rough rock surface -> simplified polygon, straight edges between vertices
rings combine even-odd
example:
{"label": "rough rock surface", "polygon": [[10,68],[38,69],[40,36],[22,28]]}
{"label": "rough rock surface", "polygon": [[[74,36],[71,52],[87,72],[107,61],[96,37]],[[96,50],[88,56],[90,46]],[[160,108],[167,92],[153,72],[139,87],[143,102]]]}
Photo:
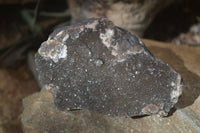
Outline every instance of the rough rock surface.
{"label": "rough rock surface", "polygon": [[54,102],[57,108],[62,110],[86,109],[96,112],[113,116],[132,116],[157,114],[161,116],[166,116],[170,110],[178,100],[178,98],[182,92],[180,75],[176,72],[167,64],[160,60],[155,58],[148,50],[140,39],[126,31],[116,26],[109,20],[102,18],[97,19],[93,18],[68,27],[64,27],[56,30],[49,36],[48,40],[43,42],[36,55],[36,66],[38,70],[39,78],[44,86],[52,88],[52,92],[54,95]]}
{"label": "rough rock surface", "polygon": [[141,37],[146,29],[149,25],[154,19],[158,12],[160,11],[172,3],[176,2],[172,0],[152,0],[154,1],[146,0],[100,0],[102,1],[94,0],[86,0],[82,1],[78,0],[68,0],[68,3],[72,19],[71,18],[72,23],[76,23],[89,18],[94,17],[105,17],[109,19],[114,22],[117,26],[121,27]]}
{"label": "rough rock surface", "polygon": [[200,23],[198,23],[196,24],[191,26],[189,30],[189,32],[185,33],[181,33],[179,36],[174,39],[173,38],[173,43],[178,44],[176,45],[186,44],[196,46],[200,46]]}
{"label": "rough rock surface", "polygon": [[102,115],[91,111],[80,110],[74,111],[66,111],[57,110],[54,103],[54,99],[52,94],[51,89],[45,88],[40,92],[32,95],[28,97],[23,100],[24,110],[23,114],[21,116],[21,120],[23,127],[25,133],[37,133],[46,132],[63,133],[61,132],[70,133],[89,133],[93,132],[98,133],[152,133],[189,133],[199,133],[200,129],[200,96],[200,83],[199,85],[200,77],[200,61],[198,61],[200,55],[199,51],[200,47],[193,47],[185,45],[178,46],[171,44],[167,44],[160,42],[153,41],[147,40],[143,40],[152,53],[157,57],[167,62],[177,71],[182,75],[184,82],[184,89],[183,94],[178,102],[175,106],[175,110],[167,117],[162,118],[162,117],[151,116],[143,117],[137,119],[133,119],[128,117],[110,117],[106,115]]}
{"label": "rough rock surface", "polygon": [[22,64],[24,65],[16,65],[15,68],[0,68],[0,133],[22,133],[20,121],[19,116],[22,112],[23,111],[22,104],[22,99],[31,94],[40,90],[30,72],[27,64]]}

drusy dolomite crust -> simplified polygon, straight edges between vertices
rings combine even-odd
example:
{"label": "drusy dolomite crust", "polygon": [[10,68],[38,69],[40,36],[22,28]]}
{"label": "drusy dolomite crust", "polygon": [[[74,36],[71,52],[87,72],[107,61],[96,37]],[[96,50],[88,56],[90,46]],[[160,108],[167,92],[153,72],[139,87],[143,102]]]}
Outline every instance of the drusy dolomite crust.
{"label": "drusy dolomite crust", "polygon": [[35,59],[39,77],[41,82],[45,86],[51,86],[55,104],[58,109],[63,110],[85,109],[103,114],[114,116],[132,116],[157,114],[161,116],[166,116],[172,107],[177,103],[178,99],[182,92],[181,76],[166,63],[154,57],[145,46],[142,40],[127,31],[116,26],[110,21],[104,18],[91,18],[80,23],[70,26],[57,29],[50,35],[47,41],[43,43],[39,49]]}

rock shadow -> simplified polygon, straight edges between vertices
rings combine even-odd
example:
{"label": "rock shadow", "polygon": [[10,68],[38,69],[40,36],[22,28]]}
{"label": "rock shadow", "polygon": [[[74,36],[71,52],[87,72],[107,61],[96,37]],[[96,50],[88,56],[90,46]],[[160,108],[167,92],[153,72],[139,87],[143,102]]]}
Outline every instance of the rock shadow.
{"label": "rock shadow", "polygon": [[196,74],[190,71],[186,68],[182,59],[178,56],[171,50],[168,48],[162,48],[154,46],[150,46],[149,48],[152,53],[157,57],[162,60],[166,62],[174,69],[181,74],[181,76],[183,80],[183,93],[181,97],[180,97],[178,102],[175,106],[179,108],[184,108],[193,104],[196,99],[197,99],[200,94],[200,77]]}

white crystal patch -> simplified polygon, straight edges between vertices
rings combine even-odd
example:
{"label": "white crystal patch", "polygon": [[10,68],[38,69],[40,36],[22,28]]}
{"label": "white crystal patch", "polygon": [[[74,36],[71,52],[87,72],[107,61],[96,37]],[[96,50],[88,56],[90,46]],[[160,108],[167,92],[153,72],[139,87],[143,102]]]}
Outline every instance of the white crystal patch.
{"label": "white crystal patch", "polygon": [[101,38],[104,45],[108,48],[112,47],[111,46],[112,38],[114,35],[114,31],[110,29],[106,29],[106,32],[104,33],[100,33],[100,38]]}
{"label": "white crystal patch", "polygon": [[53,40],[48,40],[44,42],[43,42],[40,47],[38,51],[39,54],[46,59],[52,59],[56,64],[59,60],[59,59],[68,57],[67,56],[67,46],[57,41]]}

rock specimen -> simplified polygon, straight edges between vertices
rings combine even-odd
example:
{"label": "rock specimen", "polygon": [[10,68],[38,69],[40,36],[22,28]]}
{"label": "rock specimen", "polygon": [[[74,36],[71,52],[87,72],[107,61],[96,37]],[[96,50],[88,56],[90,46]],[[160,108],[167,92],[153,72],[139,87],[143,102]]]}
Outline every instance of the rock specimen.
{"label": "rock specimen", "polygon": [[85,109],[104,114],[114,116],[132,116],[157,114],[161,116],[166,116],[171,108],[176,104],[182,91],[181,86],[181,76],[176,72],[167,64],[160,60],[155,58],[148,50],[139,38],[120,28],[115,26],[112,22],[107,19],[101,18],[93,18],[74,25],[57,29],[49,36],[48,40],[41,44],[35,59],[39,77],[42,84],[48,88],[52,88],[52,92],[54,96],[54,103],[59,110],[68,110]]}

